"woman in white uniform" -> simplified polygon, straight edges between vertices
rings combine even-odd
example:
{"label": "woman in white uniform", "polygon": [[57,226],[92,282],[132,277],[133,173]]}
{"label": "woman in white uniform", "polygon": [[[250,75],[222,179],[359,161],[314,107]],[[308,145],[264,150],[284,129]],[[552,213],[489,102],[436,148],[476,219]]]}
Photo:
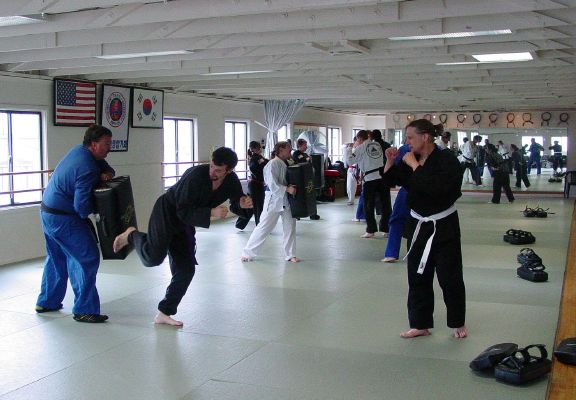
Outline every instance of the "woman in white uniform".
{"label": "woman in white uniform", "polygon": [[287,184],[286,178],[287,172],[287,166],[286,162],[291,156],[291,147],[288,142],[279,142],[274,146],[273,157],[264,168],[264,180],[266,184],[264,205],[259,224],[255,228],[242,252],[241,260],[245,262],[253,260],[257,255],[258,251],[276,225],[277,221],[281,216],[283,227],[283,241],[284,257],[286,261],[295,262],[301,261],[294,254],[296,233],[295,235],[296,220],[292,216],[287,194],[296,195],[296,186]]}

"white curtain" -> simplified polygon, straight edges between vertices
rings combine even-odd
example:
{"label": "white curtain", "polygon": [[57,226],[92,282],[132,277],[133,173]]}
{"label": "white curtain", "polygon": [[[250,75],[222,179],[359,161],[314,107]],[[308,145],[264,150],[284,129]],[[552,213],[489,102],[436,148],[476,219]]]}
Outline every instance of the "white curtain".
{"label": "white curtain", "polygon": [[264,100],[265,116],[265,124],[261,124],[267,129],[266,145],[265,152],[266,157],[269,159],[274,146],[277,142],[277,131],[283,126],[293,120],[295,116],[305,104],[305,100],[299,99],[294,100]]}

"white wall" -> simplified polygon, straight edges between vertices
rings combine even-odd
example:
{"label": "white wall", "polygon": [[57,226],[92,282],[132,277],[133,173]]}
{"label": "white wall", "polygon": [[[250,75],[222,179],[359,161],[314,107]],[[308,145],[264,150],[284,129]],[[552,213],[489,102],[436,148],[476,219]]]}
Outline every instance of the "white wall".
{"label": "white wall", "polygon": [[[158,129],[129,128],[129,147],[127,152],[110,153],[107,160],[116,170],[117,175],[130,175],[136,204],[136,213],[140,229],[146,230],[149,215],[156,199],[162,192],[161,171],[162,151],[162,131]],[[81,143],[85,128],[54,126],[52,112],[52,80],[43,79],[0,76],[0,109],[41,111],[44,115],[46,168],[51,170],[73,145]],[[264,121],[263,105],[258,103],[219,100],[166,93],[164,106],[165,116],[176,117],[197,117],[199,138],[198,143],[198,156],[200,160],[207,160],[213,148],[224,145],[224,119],[231,119]],[[0,245],[0,265],[45,256],[44,241],[40,226],[38,205],[11,209],[0,209],[0,227],[2,234]],[[297,121],[325,124],[342,128],[343,140],[349,140],[353,127],[361,127],[371,129],[384,126],[384,119],[325,112],[303,109],[296,117]],[[259,140],[266,137],[266,131],[257,124],[249,122],[250,139]]]}

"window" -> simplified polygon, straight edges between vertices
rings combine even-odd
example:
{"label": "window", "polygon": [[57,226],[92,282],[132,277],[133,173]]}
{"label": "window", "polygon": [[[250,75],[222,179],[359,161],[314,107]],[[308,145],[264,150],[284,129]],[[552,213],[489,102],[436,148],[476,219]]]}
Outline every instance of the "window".
{"label": "window", "polygon": [[43,167],[42,156],[42,136],[41,113],[33,112],[0,111],[0,175],[0,184],[0,207],[37,203],[41,201],[44,184],[44,179],[41,171]]}
{"label": "window", "polygon": [[341,146],[342,142],[341,137],[341,129],[337,127],[328,127],[328,150],[329,156],[333,164],[336,161],[342,161],[342,155]]}
{"label": "window", "polygon": [[277,134],[277,140],[280,141],[286,141],[290,138],[289,133],[289,129],[287,124],[278,129]]}
{"label": "window", "polygon": [[[562,147],[562,155],[566,156],[567,154],[567,145],[568,147],[567,141],[567,137],[565,136],[553,136],[551,137],[550,146],[547,147],[553,146],[555,141],[559,141],[558,142]],[[554,151],[550,150],[550,154],[554,153],[552,152]]]}
{"label": "window", "polygon": [[392,144],[394,146],[398,148],[404,144],[403,135],[403,130],[401,129],[395,129],[394,132],[394,140]]}
{"label": "window", "polygon": [[191,119],[186,119],[164,118],[164,134],[163,141],[164,145],[163,164],[163,172],[164,188],[166,189],[175,184],[186,170],[195,164],[196,158],[195,148],[197,137],[196,138],[195,120]]}
{"label": "window", "polygon": [[247,122],[233,121],[225,121],[225,146],[233,149],[236,153],[239,159],[238,164],[235,170],[240,179],[247,179],[247,173],[248,171],[246,157],[247,157],[248,135],[248,126]]}

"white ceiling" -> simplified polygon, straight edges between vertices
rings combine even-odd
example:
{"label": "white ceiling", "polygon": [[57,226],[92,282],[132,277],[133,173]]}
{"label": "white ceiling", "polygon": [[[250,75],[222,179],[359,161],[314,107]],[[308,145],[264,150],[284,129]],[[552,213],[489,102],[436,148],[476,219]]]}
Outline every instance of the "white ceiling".
{"label": "white ceiling", "polygon": [[[44,14],[44,21],[34,24],[0,27],[0,74],[29,74],[145,86],[178,92],[239,99],[307,99],[306,105],[325,109],[376,114],[395,112],[483,111],[576,109],[576,0],[409,0],[405,1],[323,0],[185,0],[161,1],[105,0],[0,0],[0,16]],[[471,54],[530,51],[535,60],[527,62],[449,66],[436,66],[440,62],[474,61]],[[388,37],[490,30],[511,29],[513,33],[508,35],[410,41],[390,41]],[[169,51],[188,50],[189,54],[108,60],[95,56]],[[209,75],[203,74],[241,71],[271,71],[251,74]]]}

